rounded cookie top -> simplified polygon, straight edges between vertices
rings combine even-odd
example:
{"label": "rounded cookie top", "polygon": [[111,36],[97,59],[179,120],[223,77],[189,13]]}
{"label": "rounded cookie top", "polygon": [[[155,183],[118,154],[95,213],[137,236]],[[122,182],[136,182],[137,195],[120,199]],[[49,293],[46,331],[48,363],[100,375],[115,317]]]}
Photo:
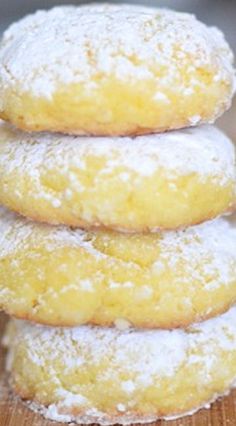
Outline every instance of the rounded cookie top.
{"label": "rounded cookie top", "polygon": [[58,133],[25,133],[1,121],[0,126],[0,202],[11,209],[35,220],[56,224],[64,224],[81,228],[102,227],[129,232],[137,232],[162,229],[176,229],[180,227],[196,224],[215,217],[231,209],[235,201],[235,152],[233,144],[222,132],[211,126],[202,126],[158,134],[145,135],[133,138],[129,137],[84,137],[64,136]]}
{"label": "rounded cookie top", "polygon": [[[4,114],[6,102],[4,98],[8,95],[7,90],[15,89],[19,94],[27,93],[34,97],[51,100],[58,91],[73,84],[83,85],[83,95],[94,97],[96,90],[107,90],[103,83],[111,80],[133,86],[140,85],[148,81],[152,85],[143,91],[144,103],[149,97],[152,90],[152,102],[159,104],[171,104],[175,102],[169,89],[179,96],[188,98],[207,87],[213,86],[211,111],[208,111],[208,117],[201,116],[201,109],[198,105],[199,113],[186,118],[186,124],[194,125],[203,121],[212,121],[229,105],[234,85],[233,55],[221,32],[215,28],[210,28],[200,22],[192,15],[166,10],[135,6],[118,6],[93,5],[82,7],[71,6],[54,8],[48,11],[39,11],[12,25],[4,34],[0,50],[0,84],[2,93],[0,107]],[[113,131],[132,132],[131,125],[136,125],[136,131],[145,132],[145,125],[153,127],[154,123],[144,123],[139,115],[136,123],[126,123],[126,130],[118,126],[119,114],[115,117],[115,106],[110,104],[100,121],[116,121],[109,129],[111,135]],[[77,129],[71,128],[72,133],[90,132],[83,122],[84,128]],[[156,117],[156,129],[162,129],[161,125]],[[173,126],[180,127],[184,124],[181,118],[179,125],[177,121]],[[61,125],[53,123],[55,129]],[[217,99],[221,90],[221,99]],[[136,101],[131,97],[131,104]],[[97,103],[101,102],[97,96]],[[99,130],[105,133],[106,129]]]}
{"label": "rounded cookie top", "polygon": [[215,79],[229,79],[232,69],[232,54],[220,31],[215,28],[209,28],[200,22],[192,15],[161,9],[142,8],[134,6],[126,7],[104,7],[97,5],[82,7],[57,7],[47,11],[40,11],[11,26],[4,34],[0,53],[2,80],[9,85],[14,81],[19,83],[22,91],[32,91],[36,96],[51,97],[56,88],[56,84],[66,84],[74,82],[83,82],[89,88],[92,77],[100,73],[105,75],[113,74],[120,79],[136,78],[141,79],[149,78],[152,73],[152,68],[170,66],[168,75],[162,77],[171,83],[171,75],[182,72],[178,68],[178,64],[188,62],[191,56],[191,66],[196,67],[207,67],[214,66],[216,71]]}
{"label": "rounded cookie top", "polygon": [[[52,328],[39,326],[20,321],[11,321],[3,343],[9,348],[7,367],[12,374],[18,393],[22,387],[28,391],[26,395],[37,402],[32,408],[41,412],[46,418],[68,422],[109,424],[154,421],[160,418],[195,412],[207,403],[214,401],[218,396],[226,393],[235,380],[236,321],[236,308],[234,307],[225,314],[200,324],[195,324],[185,330],[164,331],[160,330],[133,330],[120,331],[116,329],[84,326],[76,328]],[[193,389],[197,389],[197,398],[186,402]],[[102,389],[112,388],[112,398],[107,398],[107,392]],[[42,376],[43,371],[43,385],[35,385]],[[30,379],[29,375],[31,370],[35,371]],[[166,408],[164,399],[170,401]],[[86,377],[95,377],[93,382]],[[227,369],[220,368],[227,363]],[[205,387],[208,392],[202,392]],[[41,404],[44,396],[44,405]],[[65,380],[70,376],[70,381]],[[176,394],[180,396],[172,398]]]}
{"label": "rounded cookie top", "polygon": [[[196,364],[206,357],[210,361],[214,356],[212,352],[212,347],[216,346],[218,350],[229,351],[236,349],[236,307],[234,306],[224,314],[201,323],[196,323],[185,329],[169,330],[153,329],[147,330],[131,328],[124,330],[120,330],[116,327],[112,328],[105,327],[83,326],[71,328],[50,327],[32,324],[26,321],[12,320],[11,325],[15,327],[16,333],[12,333],[11,327],[5,337],[4,344],[10,347],[23,342],[27,349],[29,358],[38,365],[60,359],[68,370],[76,368],[76,364],[71,361],[80,355],[83,359],[82,365],[93,363],[97,364],[105,358],[111,369],[110,373],[116,375],[116,370],[112,371],[112,366],[117,367],[134,372],[138,377],[142,375],[144,386],[149,386],[152,381],[154,386],[156,378],[167,377],[174,375],[183,362]],[[194,350],[198,353],[198,357],[194,358]],[[131,365],[129,361],[131,359],[135,362]],[[200,352],[203,346],[205,351]],[[210,365],[205,365],[206,370]],[[68,351],[71,346],[72,351]]]}
{"label": "rounded cookie top", "polygon": [[0,207],[0,308],[12,316],[54,326],[77,326],[83,324],[96,324],[101,327],[115,324],[120,328],[126,328],[129,324],[137,328],[173,328],[188,325],[222,313],[236,301],[236,227],[226,220],[218,219],[180,231],[172,232],[127,235],[115,232],[88,232],[78,229],[51,226],[30,221]]}
{"label": "rounded cookie top", "polygon": [[[210,177],[221,186],[227,184],[229,180],[236,180],[235,157],[235,148],[231,141],[224,133],[214,126],[207,125],[159,134],[144,135],[136,137],[80,137],[46,133],[26,133],[0,120],[0,173],[3,177],[16,170],[21,176],[26,175],[34,179],[37,184],[41,185],[43,170],[49,172],[54,169],[60,169],[61,174],[68,177],[70,170],[87,170],[88,175],[90,167],[88,159],[93,158],[105,160],[100,173],[107,180],[109,174],[117,173],[120,178],[124,183],[130,181],[132,172],[143,178],[152,176],[159,171],[165,170],[166,175],[171,179],[196,173],[204,180]],[[125,175],[119,172],[122,168],[127,174]]]}
{"label": "rounded cookie top", "polygon": [[[105,260],[109,263],[112,259],[118,263],[126,265],[127,271],[131,268],[137,269],[141,275],[142,269],[156,270],[156,272],[176,268],[176,275],[181,262],[185,263],[185,276],[181,276],[181,282],[191,285],[191,281],[200,280],[210,292],[214,288],[220,287],[224,282],[226,286],[232,279],[232,273],[236,266],[235,246],[236,242],[236,229],[234,221],[220,218],[178,231],[170,231],[141,235],[137,234],[129,235],[108,231],[101,231],[91,232],[79,229],[73,229],[63,226],[56,227],[45,224],[33,222],[10,211],[4,207],[0,206],[0,260],[21,253],[25,253],[30,256],[35,248],[43,246],[51,253],[58,248],[77,249],[78,253],[78,260],[82,251],[89,253],[94,260],[99,259]],[[208,283],[204,284],[208,276]]]}

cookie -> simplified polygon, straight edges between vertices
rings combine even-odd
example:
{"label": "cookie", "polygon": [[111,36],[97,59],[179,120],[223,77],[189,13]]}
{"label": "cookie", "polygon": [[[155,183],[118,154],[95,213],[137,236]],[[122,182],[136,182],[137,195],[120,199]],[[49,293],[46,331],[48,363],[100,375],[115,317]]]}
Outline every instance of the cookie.
{"label": "cookie", "polygon": [[217,28],[208,27],[191,15],[164,9],[147,8],[138,6],[120,6],[89,5],[85,7],[71,6],[56,7],[48,11],[39,11],[10,26],[3,36],[0,49],[0,116],[24,130],[31,131],[52,131],[79,135],[83,134],[96,135],[136,135],[181,128],[202,123],[211,123],[229,107],[234,90],[235,73],[233,67],[233,55],[221,32]]}

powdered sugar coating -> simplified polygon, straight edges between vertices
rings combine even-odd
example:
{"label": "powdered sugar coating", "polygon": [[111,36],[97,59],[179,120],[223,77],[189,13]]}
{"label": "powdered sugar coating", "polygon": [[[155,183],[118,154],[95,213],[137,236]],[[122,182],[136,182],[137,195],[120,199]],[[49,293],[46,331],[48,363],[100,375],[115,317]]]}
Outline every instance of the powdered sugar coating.
{"label": "powdered sugar coating", "polygon": [[[22,358],[22,349],[24,362],[23,381],[27,378],[27,365],[44,371],[44,376],[50,385],[54,384],[54,391],[50,396],[51,404],[43,409],[43,413],[48,418],[67,422],[74,421],[81,423],[99,422],[100,424],[127,423],[141,420],[152,421],[160,417],[161,408],[157,398],[154,407],[150,394],[153,387],[158,391],[159,386],[167,399],[173,396],[172,392],[180,386],[181,371],[189,372],[196,387],[196,393],[200,393],[205,386],[209,389],[207,399],[201,396],[197,403],[202,406],[214,399],[220,394],[225,394],[234,383],[236,376],[234,362],[236,355],[236,308],[234,307],[223,315],[200,324],[196,324],[185,330],[165,331],[154,331],[130,330],[121,332],[116,329],[81,327],[73,329],[59,329],[36,326],[23,322],[15,322],[10,326],[17,331],[10,331],[4,342],[10,348],[8,370],[12,370],[13,382],[20,384],[17,367],[17,361]],[[96,390],[97,380],[104,382],[104,387],[108,381],[113,388],[116,406],[102,411],[89,397],[96,399],[91,392],[91,384],[74,382],[74,393],[70,385],[63,386],[63,377],[76,377],[78,365],[83,374],[92,367],[96,375],[92,386]],[[145,389],[149,390],[149,412],[142,410],[140,398],[141,392],[145,401]],[[182,406],[169,413],[163,407],[164,417],[179,415],[186,405],[184,400]],[[201,407],[192,405],[187,409],[196,410]],[[224,371],[220,368],[221,362],[228,367]],[[193,390],[189,383],[189,393]],[[120,401],[117,400],[117,388]]]}
{"label": "powdered sugar coating", "polygon": [[[197,173],[203,181],[208,177],[212,178],[220,185],[224,185],[230,180],[235,178],[235,150],[233,145],[226,135],[215,127],[206,125],[195,128],[191,128],[159,134],[153,134],[134,138],[130,137],[76,137],[57,134],[42,133],[36,134],[23,132],[5,123],[0,120],[0,167],[1,175],[6,175],[16,170],[20,175],[27,175],[34,179],[34,183],[38,186],[39,193],[44,189],[39,187],[43,167],[48,171],[60,167],[62,174],[66,175],[70,169],[79,169],[84,170],[87,166],[87,159],[93,155],[96,159],[105,158],[105,165],[100,172],[105,177],[123,166],[127,173],[120,176],[124,182],[130,178],[129,173],[136,172],[141,178],[151,176],[159,170],[165,169],[167,175],[174,180],[177,176],[185,176],[192,173]],[[70,182],[73,183],[73,175]],[[77,182],[78,186],[82,184]]]}
{"label": "powdered sugar coating", "polygon": [[200,406],[192,410],[183,413],[178,415],[164,416],[154,416],[148,415],[140,417],[139,415],[128,415],[121,411],[119,418],[106,415],[95,410],[86,415],[71,416],[69,415],[60,414],[57,406],[53,405],[49,407],[46,407],[37,403],[28,401],[27,405],[30,409],[36,413],[40,414],[47,419],[52,420],[58,422],[62,422],[71,423],[71,418],[77,424],[91,424],[95,422],[103,426],[107,426],[112,425],[117,423],[117,421],[122,425],[129,425],[134,423],[143,424],[155,422],[162,419],[168,421],[181,419],[184,417],[193,415],[202,409],[210,409],[211,404],[215,402],[217,398],[227,396],[230,392],[231,388],[222,394],[216,395],[207,402]]}
{"label": "powdered sugar coating", "polygon": [[41,242],[44,241],[48,248],[48,251],[53,251],[54,248],[70,246],[71,248],[76,247],[80,247],[91,253],[95,256],[103,256],[92,245],[88,238],[89,234],[85,231],[78,229],[72,229],[61,226],[62,227],[53,227],[49,225],[33,222],[15,214],[0,205],[0,245],[1,249],[0,254],[0,258],[3,258],[15,252],[22,251],[35,247]]}
{"label": "powdered sugar coating", "polygon": [[193,68],[215,67],[215,78],[228,84],[233,84],[232,54],[221,32],[215,28],[208,28],[197,20],[193,15],[185,14],[163,9],[155,9],[132,6],[104,6],[95,5],[83,7],[67,6],[54,8],[49,11],[40,11],[11,26],[4,34],[0,52],[0,77],[3,86],[9,87],[13,84],[19,84],[22,92],[32,92],[36,96],[50,98],[60,84],[83,82],[89,92],[92,78],[97,74],[106,75],[112,74],[123,81],[132,78],[143,80],[154,76],[158,58],[158,67],[169,67],[168,75],[163,77],[163,85],[171,85],[173,76],[179,73],[178,64],[181,58],[181,63],[188,61],[191,54]]}
{"label": "powdered sugar coating", "polygon": [[[236,179],[235,174],[235,149],[230,140],[215,127],[205,126],[160,134],[153,134],[134,138],[76,137],[45,133],[24,133],[7,124],[0,122],[0,202],[24,215],[36,220],[40,220],[55,224],[62,224],[81,227],[106,227],[118,230],[141,232],[145,230],[171,229],[189,225],[209,219],[229,209],[235,200],[234,189]],[[195,212],[193,197],[200,199],[206,196],[212,200],[211,206],[206,204],[198,207],[199,212]],[[223,203],[214,214],[214,204]],[[169,207],[174,205],[179,211],[171,212]],[[167,218],[166,211],[174,218]]]}
{"label": "powdered sugar coating", "polygon": [[[157,256],[150,265],[154,269],[162,271],[166,268],[175,268],[182,258],[186,264],[186,277],[180,276],[182,282],[195,278],[204,281],[204,274],[214,276],[213,282],[208,280],[207,286],[210,290],[223,283],[227,284],[231,281],[236,270],[236,226],[229,220],[221,218],[183,230],[162,232],[151,236],[153,246],[157,248]],[[65,247],[82,249],[98,258],[105,258],[113,255],[109,251],[109,244],[112,248],[113,241],[117,239],[118,251],[114,250],[114,257],[122,259],[122,244],[125,249],[125,239],[136,245],[136,236],[120,236],[114,233],[104,232],[95,233],[64,227],[53,227],[49,225],[32,222],[11,212],[3,207],[0,207],[0,260],[15,253],[31,250],[43,242],[50,252],[59,247]],[[132,262],[132,253],[127,263]],[[101,245],[96,242],[100,240],[104,243]],[[202,271],[197,270],[201,263]],[[102,249],[98,250],[100,245]]]}
{"label": "powdered sugar coating", "polygon": [[[126,330],[130,325],[147,328],[154,327],[165,328],[185,326],[195,321],[201,321],[223,312],[231,306],[236,300],[236,228],[229,220],[219,219],[180,231],[143,235],[128,235],[111,232],[90,232],[62,227],[57,227],[31,222],[0,207],[0,305],[3,310],[19,318],[27,318],[33,321],[54,326],[72,326],[84,324],[115,325],[121,330]],[[53,263],[54,275],[50,274]]]}
{"label": "powdered sugar coating", "polygon": [[[211,219],[229,209],[234,202],[235,172],[235,151],[233,145],[227,137],[214,127],[207,126],[144,136],[134,138],[130,137],[77,137],[46,133],[26,133],[0,121],[0,202],[13,210],[38,221],[86,228],[93,227],[103,227],[130,232],[154,231],[160,229],[174,229]],[[204,202],[208,192],[209,204]]]}

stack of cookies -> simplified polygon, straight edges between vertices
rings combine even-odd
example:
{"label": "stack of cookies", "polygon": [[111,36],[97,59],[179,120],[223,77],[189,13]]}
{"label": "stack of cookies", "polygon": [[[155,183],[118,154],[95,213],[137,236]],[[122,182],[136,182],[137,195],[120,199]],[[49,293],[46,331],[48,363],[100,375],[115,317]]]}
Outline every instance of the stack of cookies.
{"label": "stack of cookies", "polygon": [[7,365],[11,386],[20,397],[48,418],[66,422],[111,424],[149,421],[183,415],[195,411],[229,391],[236,378],[236,232],[232,219],[218,217],[232,211],[235,203],[235,153],[231,141],[211,124],[231,105],[235,79],[232,54],[220,30],[206,26],[187,14],[136,6],[93,5],[80,7],[58,7],[48,11],[40,11],[11,26],[4,34],[0,47],[0,115],[3,120],[0,124],[0,201],[3,206],[0,211],[0,304],[2,309],[16,319],[10,321],[4,340],[9,352]]}

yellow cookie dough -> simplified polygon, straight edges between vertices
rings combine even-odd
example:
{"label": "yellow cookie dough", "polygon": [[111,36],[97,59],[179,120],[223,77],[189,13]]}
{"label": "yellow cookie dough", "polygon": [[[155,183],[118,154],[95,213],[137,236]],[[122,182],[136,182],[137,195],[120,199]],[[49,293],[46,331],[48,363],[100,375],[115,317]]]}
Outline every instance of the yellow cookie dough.
{"label": "yellow cookie dough", "polygon": [[22,132],[0,121],[0,202],[9,208],[37,221],[86,228],[108,228],[120,231],[132,232],[155,231],[159,229],[175,229],[196,224],[215,217],[232,208],[236,198],[235,189],[236,183],[235,150],[230,140],[222,133],[211,125],[160,134],[154,134],[132,138],[128,137],[120,138],[76,137],[45,133],[36,134]]}
{"label": "yellow cookie dough", "polygon": [[142,235],[127,235],[110,232],[88,232],[61,227],[57,228],[30,222],[1,208],[0,216],[0,307],[13,316],[45,324],[57,326],[73,326],[88,323],[102,326],[115,324],[122,328],[129,324],[146,328],[155,327],[168,328],[184,326],[224,312],[236,301],[236,228],[225,219],[219,219],[181,231]]}
{"label": "yellow cookie dough", "polygon": [[119,6],[91,5],[86,7],[70,6],[57,7],[47,11],[40,11],[21,20],[13,25],[4,33],[0,48],[0,117],[27,131],[58,131],[72,134],[113,135],[145,134],[155,131],[160,132],[213,121],[226,110],[230,105],[234,89],[233,55],[221,32],[215,28],[206,26],[191,15],[164,9],[147,8],[138,6]]}
{"label": "yellow cookie dough", "polygon": [[213,401],[220,395],[227,393],[234,384],[236,377],[236,307],[221,316],[193,326],[185,330],[166,331],[162,330],[134,330],[120,331],[116,329],[83,326],[76,328],[52,328],[32,325],[20,321],[11,323],[4,341],[9,348],[8,365],[13,389],[25,400],[31,401],[31,408],[39,411],[47,418],[64,422],[112,424],[124,424],[154,421],[159,418],[185,415],[195,411]]}

